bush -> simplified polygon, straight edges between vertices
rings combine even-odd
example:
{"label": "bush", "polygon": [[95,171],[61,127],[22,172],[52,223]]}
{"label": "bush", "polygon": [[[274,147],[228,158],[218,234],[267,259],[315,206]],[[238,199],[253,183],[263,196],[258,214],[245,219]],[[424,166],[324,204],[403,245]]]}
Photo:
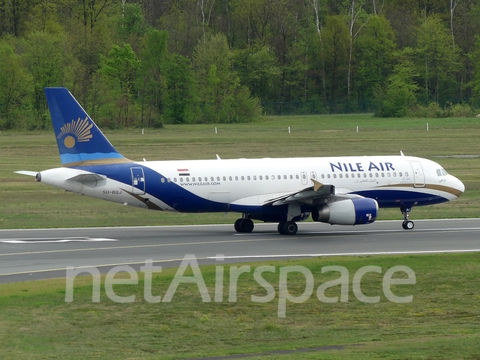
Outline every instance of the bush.
{"label": "bush", "polygon": [[472,117],[475,115],[473,110],[469,105],[464,103],[452,105],[451,103],[447,103],[445,106],[445,116],[448,117]]}
{"label": "bush", "polygon": [[407,111],[407,116],[409,117],[424,118],[441,118],[445,117],[445,113],[443,109],[435,102],[431,102],[433,103],[430,103],[426,106],[417,104],[417,105],[411,108]]}

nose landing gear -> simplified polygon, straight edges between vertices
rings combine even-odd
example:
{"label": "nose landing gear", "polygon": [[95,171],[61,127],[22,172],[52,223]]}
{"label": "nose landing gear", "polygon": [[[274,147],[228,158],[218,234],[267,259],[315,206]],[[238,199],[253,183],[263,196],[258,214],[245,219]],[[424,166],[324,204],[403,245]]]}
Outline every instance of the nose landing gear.
{"label": "nose landing gear", "polygon": [[409,216],[411,209],[410,207],[403,207],[402,206],[401,211],[404,217],[404,220],[402,224],[403,229],[408,230],[412,230],[414,227],[414,222],[409,220]]}

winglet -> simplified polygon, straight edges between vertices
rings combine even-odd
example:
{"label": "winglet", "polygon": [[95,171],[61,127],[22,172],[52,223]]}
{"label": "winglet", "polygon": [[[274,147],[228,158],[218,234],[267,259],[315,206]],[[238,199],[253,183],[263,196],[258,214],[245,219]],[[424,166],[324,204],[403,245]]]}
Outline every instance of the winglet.
{"label": "winglet", "polygon": [[311,180],[314,184],[314,191],[316,192],[324,185],[314,179],[311,179]]}
{"label": "winglet", "polygon": [[400,149],[400,152],[401,156],[404,156],[404,154]]}

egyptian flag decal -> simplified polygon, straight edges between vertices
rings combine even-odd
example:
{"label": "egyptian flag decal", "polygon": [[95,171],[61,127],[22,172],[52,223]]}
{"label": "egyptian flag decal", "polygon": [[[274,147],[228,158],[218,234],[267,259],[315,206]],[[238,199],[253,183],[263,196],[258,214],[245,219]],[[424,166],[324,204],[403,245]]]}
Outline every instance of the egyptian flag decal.
{"label": "egyptian flag decal", "polygon": [[187,169],[177,169],[179,174],[179,176],[190,176],[189,170]]}

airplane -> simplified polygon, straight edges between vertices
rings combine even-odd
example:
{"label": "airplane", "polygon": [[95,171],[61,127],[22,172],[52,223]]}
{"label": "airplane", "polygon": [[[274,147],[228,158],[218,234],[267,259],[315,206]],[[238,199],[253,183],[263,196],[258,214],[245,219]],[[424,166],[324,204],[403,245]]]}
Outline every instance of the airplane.
{"label": "airplane", "polygon": [[188,213],[213,212],[235,212],[243,215],[235,221],[234,228],[238,233],[251,233],[254,228],[253,220],[278,223],[278,233],[285,235],[295,235],[298,229],[297,223],[312,217],[313,221],[341,225],[357,225],[373,223],[377,219],[380,208],[399,208],[403,215],[402,229],[410,230],[415,227],[409,216],[412,207],[430,205],[446,202],[459,197],[465,190],[464,184],[457,178],[447,173],[441,165],[428,159],[406,156],[401,152],[399,156],[366,156],[299,158],[223,159],[183,161],[132,161],[119,154],[86,112],[66,88],[44,88],[61,159],[62,167],[37,172],[29,171],[17,171],[16,173],[35,177],[36,181],[72,192],[141,208]]}

